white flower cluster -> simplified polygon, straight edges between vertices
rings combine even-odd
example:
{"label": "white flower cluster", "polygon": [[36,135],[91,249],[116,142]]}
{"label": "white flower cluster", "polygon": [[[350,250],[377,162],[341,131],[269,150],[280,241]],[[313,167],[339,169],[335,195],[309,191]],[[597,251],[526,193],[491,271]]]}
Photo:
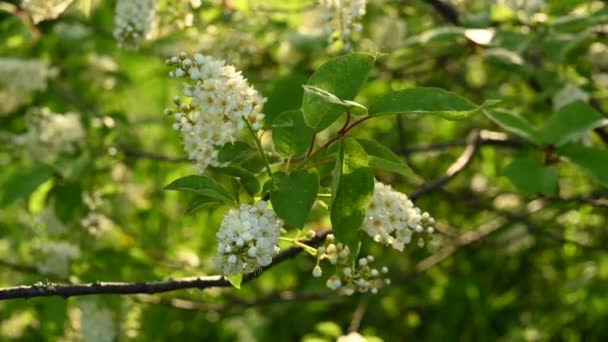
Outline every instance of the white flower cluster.
{"label": "white flower cluster", "polygon": [[349,296],[357,292],[364,293],[369,291],[374,294],[377,293],[379,288],[390,283],[390,279],[382,277],[388,273],[388,268],[383,267],[379,270],[371,267],[371,263],[376,259],[370,255],[364,258],[360,258],[354,268],[351,267],[350,258],[351,254],[349,247],[335,242],[335,238],[333,234],[329,234],[325,240],[325,244],[317,249],[316,255],[317,259],[316,265],[313,269],[312,273],[314,277],[318,278],[322,276],[321,261],[328,260],[331,264],[336,266],[336,273],[329,278],[326,282],[326,286],[333,290],[337,290],[341,293]]}
{"label": "white flower cluster", "polygon": [[229,142],[234,142],[236,135],[245,127],[245,120],[255,132],[261,128],[264,115],[261,111],[266,98],[262,97],[232,65],[226,65],[224,61],[200,54],[196,54],[190,59],[184,52],[178,56],[166,60],[167,64],[176,67],[168,74],[172,77],[185,79],[183,86],[183,94],[186,98],[187,102],[182,102],[179,96],[173,98],[178,110],[165,109],[165,113],[169,115],[173,114],[176,121],[172,127],[181,132],[184,142],[184,148],[188,155],[189,159],[194,160],[198,171],[202,174],[209,165],[220,167],[221,163],[217,159],[218,152],[217,148]]}
{"label": "white flower cluster", "polygon": [[431,234],[435,231],[433,227],[435,220],[426,212],[421,212],[406,195],[396,191],[389,185],[376,181],[372,201],[368,208],[362,229],[377,242],[391,246],[400,251],[404,250],[404,245],[409,244],[412,240],[414,233],[420,236],[417,243],[420,247],[424,245],[423,233]]}
{"label": "white flower cluster", "polygon": [[164,12],[158,13],[163,15],[163,17],[167,17],[169,24],[178,28],[178,29],[182,29],[193,25],[194,17],[193,10],[199,8],[203,2],[200,0],[166,0],[164,6],[165,7]]}
{"label": "white flower cluster", "polygon": [[204,31],[196,36],[196,45],[198,50],[204,54],[208,53],[220,58],[231,61],[232,63],[241,67],[257,63],[254,56],[259,55],[261,48],[256,40],[255,32],[254,28],[255,22],[241,20],[232,27],[220,27],[213,25],[209,25],[205,27]]}
{"label": "white flower cluster", "polygon": [[510,9],[517,14],[521,16],[528,17],[542,10],[545,5],[545,0],[499,0],[496,4],[504,6]]}
{"label": "white flower cluster", "polygon": [[357,332],[351,332],[347,335],[344,335],[337,338],[336,342],[366,342],[369,340]]}
{"label": "white flower cluster", "polygon": [[118,43],[119,47],[129,49],[136,49],[141,40],[149,39],[153,36],[156,24],[156,0],[118,0],[116,5],[115,20],[115,28],[113,34]]}
{"label": "white flower cluster", "polygon": [[366,0],[320,0],[321,10],[321,20],[326,32],[330,38],[330,44],[339,39],[344,45],[344,50],[350,50],[353,33],[359,32],[363,29],[360,20],[366,14]]}
{"label": "white flower cluster", "polygon": [[90,300],[81,300],[79,304],[81,315],[81,324],[80,328],[82,335],[82,340],[85,342],[111,342],[115,340],[116,334],[116,327],[114,322],[112,313],[109,309],[100,307],[98,304]]}
{"label": "white flower cluster", "polygon": [[32,158],[36,160],[51,162],[55,160],[60,155],[64,153],[74,153],[78,147],[82,144],[85,136],[85,132],[80,121],[79,115],[74,113],[61,114],[53,113],[47,108],[36,108],[27,113],[26,119],[27,132],[22,135],[15,137],[14,142],[18,145],[24,146]]}
{"label": "white flower cluster", "polygon": [[48,80],[56,75],[56,70],[41,60],[32,59],[0,58],[0,116],[13,112],[20,106],[29,101],[29,93],[34,91],[45,90],[47,87]]}
{"label": "white flower cluster", "polygon": [[51,240],[43,243],[39,248],[39,250],[42,255],[42,260],[36,265],[39,271],[46,274],[54,274],[63,277],[69,276],[69,261],[80,257],[80,250],[78,246],[69,243],[65,241],[55,241]]}
{"label": "white flower cluster", "polygon": [[37,24],[42,21],[50,19],[54,19],[58,17],[69,5],[73,0],[22,0],[22,7],[27,11],[28,11],[34,23]]}
{"label": "white flower cluster", "polygon": [[266,201],[258,201],[255,206],[244,204],[240,205],[239,210],[230,210],[224,217],[216,237],[218,238],[217,261],[224,275],[230,275],[240,273],[250,273],[261,267],[271,265],[272,257],[279,251],[278,240],[283,222],[278,218],[273,210],[267,209]]}
{"label": "white flower cluster", "polygon": [[56,216],[55,201],[54,199],[49,200],[47,205],[34,219],[35,224],[43,226],[48,234],[59,234],[67,232],[68,229],[62,221]]}
{"label": "white flower cluster", "polygon": [[46,90],[48,79],[56,76],[56,70],[43,61],[34,59],[21,59],[6,57],[0,58],[0,87],[19,92],[29,92],[41,90]]}
{"label": "white flower cluster", "polygon": [[103,206],[102,192],[98,190],[94,190],[96,191],[83,193],[82,199],[84,204],[89,210],[85,217],[80,220],[80,224],[92,235],[97,236],[109,231],[114,227],[113,221],[100,211],[102,204]]}

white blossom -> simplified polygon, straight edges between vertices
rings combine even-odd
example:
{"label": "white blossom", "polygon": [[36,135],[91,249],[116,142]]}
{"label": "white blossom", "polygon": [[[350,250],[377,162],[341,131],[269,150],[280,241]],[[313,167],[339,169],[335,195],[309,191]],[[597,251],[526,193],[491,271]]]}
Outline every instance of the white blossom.
{"label": "white blossom", "polygon": [[331,289],[337,291],[341,294],[349,296],[357,292],[364,293],[370,291],[376,294],[379,288],[386,285],[388,279],[383,277],[388,273],[388,267],[383,267],[379,270],[371,265],[376,259],[370,255],[358,259],[356,263],[352,264],[350,248],[342,243],[336,241],[333,234],[328,234],[323,245],[317,248],[316,257],[316,265],[313,269],[313,276],[318,278],[322,276],[322,269],[320,265],[322,261],[326,260],[335,267],[335,273],[327,279],[326,286]]}
{"label": "white blossom", "polygon": [[156,0],[118,0],[116,5],[115,22],[115,28],[113,34],[120,47],[129,49],[133,49],[137,48],[139,42],[151,38],[154,32],[156,20]]}
{"label": "white blossom", "polygon": [[176,121],[173,127],[182,133],[184,148],[191,160],[195,161],[198,172],[203,173],[208,166],[218,166],[223,165],[217,159],[218,147],[235,140],[236,135],[245,127],[245,119],[255,132],[260,129],[264,115],[261,111],[266,98],[262,97],[235,68],[224,61],[200,54],[196,54],[190,58],[183,53],[178,56],[167,59],[166,63],[176,68],[168,74],[172,77],[184,79],[183,94],[186,101],[177,96],[173,99],[177,107],[177,112],[170,110],[165,112],[174,115]]}
{"label": "white blossom", "polygon": [[30,101],[30,93],[36,91],[42,91],[46,89],[49,79],[55,76],[57,72],[55,68],[40,60],[34,59],[21,59],[5,57],[0,59],[0,116],[13,112],[19,107]]}
{"label": "white blossom", "polygon": [[217,253],[217,261],[224,275],[228,275],[240,273],[250,273],[261,267],[270,265],[272,258],[279,250],[278,243],[281,228],[283,224],[282,220],[278,219],[274,211],[266,208],[267,204],[263,201],[259,201],[255,206],[243,204],[236,210],[231,210],[224,216],[219,230],[216,235],[218,240]]}
{"label": "white blossom", "polygon": [[116,334],[116,326],[114,322],[113,315],[109,309],[101,307],[98,304],[91,300],[81,300],[79,304],[81,315],[81,326],[82,340],[85,342],[111,342],[115,340]]}
{"label": "white blossom", "polygon": [[392,187],[376,181],[372,201],[368,207],[362,229],[377,242],[382,244],[389,245],[400,251],[404,250],[404,246],[410,243],[415,235],[419,237],[418,244],[423,244],[422,233],[432,234],[434,230],[432,226],[435,222],[433,218],[426,212],[422,212],[419,208],[415,207],[412,201],[406,195],[392,189]]}
{"label": "white blossom", "polygon": [[22,135],[15,137],[14,142],[18,145],[24,146],[27,151],[33,159],[42,161],[51,162],[55,160],[63,153],[74,153],[78,147],[82,144],[85,136],[85,132],[80,121],[79,115],[74,113],[61,114],[53,113],[47,108],[36,108],[28,112],[26,119],[27,132]]}
{"label": "white blossom", "polygon": [[42,21],[50,19],[54,19],[58,17],[70,4],[74,0],[23,0],[21,6],[27,11],[28,11],[34,23],[37,24]]}
{"label": "white blossom", "polygon": [[56,70],[43,61],[35,59],[22,59],[6,57],[0,58],[0,87],[17,92],[29,92],[42,90],[46,90],[48,80],[56,75]]}
{"label": "white blossom", "polygon": [[322,276],[322,270],[320,266],[318,265],[316,265],[313,269],[312,273],[314,278],[315,277],[318,278]]}
{"label": "white blossom", "polygon": [[357,332],[352,332],[347,335],[339,336],[336,342],[365,342],[368,340]]}
{"label": "white blossom", "polygon": [[324,32],[330,36],[330,43],[337,39],[343,42],[345,51],[351,49],[352,34],[362,31],[361,18],[366,14],[366,0],[320,0],[321,12],[321,22],[324,27]]}
{"label": "white blossom", "polygon": [[111,230],[114,226],[113,221],[104,214],[96,211],[89,211],[85,217],[81,219],[80,223],[82,227],[86,229],[89,233],[95,236],[99,236]]}
{"label": "white blossom", "polygon": [[63,277],[69,276],[69,271],[70,261],[80,257],[80,248],[77,246],[65,241],[57,241],[51,240],[42,243],[38,249],[41,254],[41,259],[37,266],[39,271],[46,274],[54,274]]}

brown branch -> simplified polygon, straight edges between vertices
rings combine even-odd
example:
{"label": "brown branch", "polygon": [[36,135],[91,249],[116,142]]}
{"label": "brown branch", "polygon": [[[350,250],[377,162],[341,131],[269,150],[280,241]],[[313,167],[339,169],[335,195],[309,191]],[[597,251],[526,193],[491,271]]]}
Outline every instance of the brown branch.
{"label": "brown branch", "polygon": [[454,254],[459,249],[479,241],[498,230],[505,227],[510,223],[505,220],[500,218],[495,218],[477,229],[463,234],[456,242],[441,249],[437,252],[418,263],[416,265],[415,269],[417,273],[422,273]]}
{"label": "brown branch", "polygon": [[458,11],[453,7],[449,4],[442,0],[426,0],[435,10],[439,14],[447,21],[455,25],[460,25],[459,15]]}
{"label": "brown branch", "polygon": [[[66,298],[73,296],[77,296],[103,294],[119,294],[123,295],[136,294],[152,294],[187,289],[204,289],[218,287],[230,287],[232,286],[227,279],[220,275],[212,275],[214,276],[194,277],[161,281],[137,282],[97,282],[82,284],[35,283],[34,285],[24,286],[18,286],[0,289],[0,300],[9,299],[60,296]],[[291,247],[275,256],[271,264],[257,271],[244,275],[243,283],[253,280],[276,265],[299,254],[303,250],[299,247]],[[311,245],[315,245],[324,240],[326,236],[330,231],[328,230],[317,234],[314,238],[304,241],[305,244]]]}
{"label": "brown branch", "polygon": [[[463,140],[464,141],[451,141],[426,145],[420,146],[412,146],[399,149],[396,153],[405,155],[430,152],[441,151],[453,148],[464,147],[468,146],[468,142]],[[524,142],[516,140],[508,139],[505,137],[479,137],[479,144],[482,146],[489,146],[511,148],[520,148],[524,146]]]}
{"label": "brown branch", "polygon": [[480,145],[480,135],[477,133],[472,133],[469,137],[467,146],[461,156],[449,167],[444,176],[434,181],[428,183],[415,190],[410,196],[413,201],[420,197],[425,193],[432,192],[439,189],[452,180],[470,164],[474,156],[479,149]]}

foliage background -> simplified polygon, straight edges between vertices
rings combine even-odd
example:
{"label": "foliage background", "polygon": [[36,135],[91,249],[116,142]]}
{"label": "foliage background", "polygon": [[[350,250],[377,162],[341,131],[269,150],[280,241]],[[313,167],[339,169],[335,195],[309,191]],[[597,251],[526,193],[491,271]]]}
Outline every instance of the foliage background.
{"label": "foliage background", "polygon": [[[515,136],[506,143],[482,143],[469,165],[443,188],[423,194],[416,204],[438,219],[440,232],[428,249],[411,249],[401,253],[371,245],[363,246],[391,269],[393,284],[376,295],[337,296],[310,274],[314,262],[303,256],[279,265],[241,289],[191,290],[152,296],[96,296],[89,298],[112,312],[117,340],[331,340],[350,329],[388,341],[409,340],[502,340],[506,341],[567,340],[605,340],[608,336],[608,263],[606,243],[608,236],[606,191],[569,164],[559,163],[559,193],[554,196],[522,196],[500,172],[523,146]],[[268,123],[282,111],[300,107],[303,85],[316,67],[336,53],[316,31],[317,6],[309,1],[205,1],[195,13],[195,25],[144,44],[138,51],[119,50],[112,36],[114,1],[93,1],[89,17],[73,5],[58,19],[31,26],[22,14],[0,11],[0,56],[43,59],[59,70],[46,91],[35,93],[30,102],[0,117],[0,133],[13,134],[24,131],[24,114],[29,106],[47,106],[56,112],[80,112],[85,119],[90,160],[73,189],[56,198],[83,216],[82,191],[100,191],[103,195],[102,211],[113,223],[110,231],[99,236],[88,233],[74,220],[67,231],[55,237],[48,222],[38,219],[53,194],[54,182],[42,184],[32,195],[0,209],[0,284],[7,286],[57,280],[87,282],[99,280],[137,281],[214,274],[215,234],[225,208],[185,216],[188,197],[161,190],[170,181],[193,172],[170,122],[162,113],[179,89],[179,82],[168,79],[164,59],[182,50],[227,58],[269,99],[265,109]],[[604,114],[608,109],[608,55],[607,40],[608,10],[604,1],[555,0],[533,9],[530,1],[452,1],[448,5],[458,13],[457,21],[435,1],[394,1],[370,0],[356,50],[382,53],[358,101],[362,103],[388,90],[414,86],[438,86],[480,103],[487,99],[502,99],[500,106],[540,125],[551,116],[565,86],[571,83],[588,94],[590,104]],[[403,156],[419,177],[380,173],[376,176],[407,194],[430,181],[441,177],[461,154],[470,132],[500,129],[482,115],[457,123],[421,115],[371,119],[352,133],[377,140]],[[0,301],[1,340],[79,340],[79,297]],[[37,249],[51,239],[61,239],[79,245],[83,255],[72,263],[69,279],[56,279],[35,269],[42,257]],[[14,191],[6,185],[11,178],[37,166],[0,139],[0,193]],[[494,37],[489,45],[465,34],[464,28],[494,29]],[[606,147],[607,132],[600,129],[583,138],[584,143]],[[327,227],[329,222],[322,218],[310,227]],[[435,260],[427,270],[417,262]]]}

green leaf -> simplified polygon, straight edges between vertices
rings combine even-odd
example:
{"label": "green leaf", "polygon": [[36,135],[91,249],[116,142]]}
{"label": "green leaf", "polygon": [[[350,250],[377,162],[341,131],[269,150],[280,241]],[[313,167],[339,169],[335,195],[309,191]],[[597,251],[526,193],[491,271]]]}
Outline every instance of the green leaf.
{"label": "green leaf", "polygon": [[50,191],[54,199],[55,214],[61,221],[67,224],[71,224],[81,217],[84,207],[82,200],[82,189],[79,183],[65,183],[63,184],[57,185]]}
{"label": "green leaf", "polygon": [[605,187],[608,187],[608,150],[591,147],[587,147],[571,144],[563,147],[557,150],[557,153],[581,168],[588,176]]}
{"label": "green leaf", "polygon": [[390,149],[374,140],[366,139],[355,139],[357,141],[368,155],[368,160],[369,166],[373,169],[378,169],[399,174],[408,177],[414,177],[415,173],[403,162],[401,158],[390,150]]}
{"label": "green leaf", "polygon": [[200,175],[191,175],[176,180],[165,187],[165,190],[173,190],[177,191],[190,192],[195,194],[204,196],[224,202],[234,203],[235,200],[228,190],[214,180],[206,176]]}
{"label": "green leaf", "polygon": [[335,104],[341,106],[347,111],[354,115],[364,115],[368,113],[367,108],[360,104],[356,102],[347,100],[342,100],[333,94],[322,89],[314,86],[307,85],[303,85],[305,93],[311,96],[316,96],[320,98],[324,101],[331,104]]}
{"label": "green leaf", "polygon": [[578,138],[593,129],[607,124],[608,120],[588,105],[580,101],[576,101],[563,107],[553,115],[549,119],[544,127],[540,131],[544,143],[549,145],[561,146]]}
{"label": "green leaf", "polygon": [[9,177],[1,186],[2,192],[0,195],[0,208],[5,207],[20,199],[28,196],[53,175],[54,169],[49,166],[42,164],[37,164],[28,169],[19,169]]}
{"label": "green leaf", "polygon": [[524,196],[540,194],[555,195],[557,191],[558,172],[556,168],[552,166],[544,166],[540,157],[533,155],[526,155],[515,158],[503,171],[502,175],[507,177]]}
{"label": "green leaf", "polygon": [[307,150],[314,134],[314,130],[305,123],[303,115],[300,110],[294,110],[281,113],[276,118],[273,123],[272,133],[272,137],[275,148],[278,153],[286,157],[304,154]]}
{"label": "green leaf", "polygon": [[509,133],[517,135],[533,143],[538,146],[542,145],[542,138],[537,129],[524,118],[506,111],[500,110],[494,110],[490,111],[486,111],[485,115],[491,120]]}
{"label": "green leaf", "polygon": [[201,210],[206,208],[215,207],[223,203],[217,200],[207,197],[201,196],[197,196],[189,203],[188,208],[185,213],[186,216],[192,215]]}
{"label": "green leaf", "polygon": [[471,117],[486,107],[498,103],[493,100],[487,101],[481,106],[476,105],[464,98],[460,96],[438,88],[424,87],[416,87],[392,92],[376,100],[369,108],[369,114],[373,116],[415,113],[438,115],[447,120],[462,120]]}
{"label": "green leaf", "polygon": [[238,274],[234,274],[226,276],[225,277],[235,288],[240,289],[243,279],[243,274],[241,273],[236,273]]}
{"label": "green leaf", "polygon": [[260,189],[260,184],[258,180],[253,173],[243,168],[232,166],[226,167],[209,167],[210,169],[219,173],[227,175],[236,178],[243,186],[250,196],[254,196]]}
{"label": "green leaf", "polygon": [[358,248],[359,242],[359,229],[363,221],[374,191],[374,178],[372,170],[368,165],[368,157],[364,150],[358,142],[350,137],[340,143],[338,156],[332,182],[332,200],[330,208],[330,217],[334,234],[337,240],[348,245],[353,253],[352,257],[356,258],[355,252]]}
{"label": "green leaf", "polygon": [[87,168],[91,162],[91,156],[87,153],[83,153],[76,157],[68,157],[64,156],[55,162],[51,165],[55,170],[58,173],[65,179],[69,181],[76,181],[82,174]]}
{"label": "green leaf", "polygon": [[288,174],[281,172],[275,173],[272,179],[270,197],[273,208],[279,217],[285,221],[288,225],[299,228],[303,227],[307,220],[317,195],[319,187],[319,177],[317,173],[306,171],[308,170],[298,170]]}
{"label": "green leaf", "polygon": [[223,163],[226,162],[230,162],[244,158],[246,155],[255,150],[251,146],[246,143],[239,141],[234,141],[236,142],[226,144],[221,147],[218,152],[218,161]]}
{"label": "green leaf", "polygon": [[[358,93],[360,89],[367,79],[375,61],[375,57],[370,54],[354,53],[334,58],[321,65],[317,71],[309,79],[308,84],[326,91],[334,95],[343,100],[353,100]],[[327,102],[324,98],[314,95],[309,92],[304,92],[302,108],[305,122],[318,132],[327,128],[341,116],[344,112],[344,108],[339,105]]]}

